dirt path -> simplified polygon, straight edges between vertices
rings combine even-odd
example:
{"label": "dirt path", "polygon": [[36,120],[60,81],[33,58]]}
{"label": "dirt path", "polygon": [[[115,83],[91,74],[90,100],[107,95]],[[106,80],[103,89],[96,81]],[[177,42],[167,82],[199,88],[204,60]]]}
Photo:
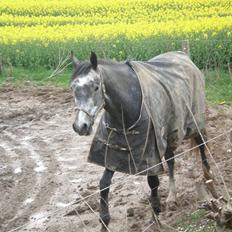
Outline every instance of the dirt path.
{"label": "dirt path", "polygon": [[[98,193],[85,200],[97,214],[93,214],[85,202],[67,207],[70,202],[85,197],[98,191],[98,183],[103,171],[102,168],[86,162],[87,153],[92,137],[79,137],[73,132],[71,127],[73,118],[72,107],[72,99],[69,92],[59,89],[48,89],[39,88],[15,89],[11,87],[1,87],[0,92],[0,211],[0,231],[5,232],[27,223],[25,227],[19,229],[16,231],[47,231],[51,232],[94,231],[100,231],[100,226],[98,219]],[[149,192],[145,177],[135,177],[117,173],[114,177],[110,197],[110,207],[112,219],[110,226],[110,231],[143,231],[149,224],[151,210],[147,199]],[[164,224],[172,225],[176,218],[196,210],[198,202],[195,186],[191,173],[192,167],[191,158],[188,153],[176,160],[176,176],[179,208],[173,213],[165,209],[165,199],[167,195],[167,174],[162,175],[160,191],[163,211],[160,218]],[[231,189],[232,183],[232,146],[228,137],[224,136],[212,142],[211,147],[215,158],[225,178],[226,183]],[[227,106],[215,106],[208,109],[208,129],[209,139],[232,128],[232,108]],[[68,212],[75,207],[81,216],[63,216]],[[184,144],[177,152],[184,151],[188,146]],[[218,187],[223,190],[221,182],[218,178]]]}

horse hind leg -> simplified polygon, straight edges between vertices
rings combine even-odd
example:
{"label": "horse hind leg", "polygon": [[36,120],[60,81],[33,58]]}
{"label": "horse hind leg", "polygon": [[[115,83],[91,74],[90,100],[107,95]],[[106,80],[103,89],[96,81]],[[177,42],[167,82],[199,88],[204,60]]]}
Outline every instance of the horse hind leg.
{"label": "horse hind leg", "polygon": [[169,193],[167,198],[166,201],[167,208],[170,210],[176,210],[177,206],[176,199],[176,191],[174,175],[174,165],[175,163],[174,154],[172,150],[168,148],[166,153],[165,155],[165,159],[167,163],[168,167],[169,179]]}
{"label": "horse hind leg", "polygon": [[[213,197],[218,198],[218,194],[216,192],[213,182],[213,175],[211,171],[210,166],[208,162],[208,160],[205,153],[205,149],[206,145],[204,143],[207,139],[206,134],[206,130],[202,130],[201,134],[203,135],[198,134],[198,135],[194,137],[194,141],[198,146],[200,152],[202,164],[202,166],[204,177],[205,180],[209,191],[210,191],[213,196]],[[193,142],[192,143],[193,145]]]}

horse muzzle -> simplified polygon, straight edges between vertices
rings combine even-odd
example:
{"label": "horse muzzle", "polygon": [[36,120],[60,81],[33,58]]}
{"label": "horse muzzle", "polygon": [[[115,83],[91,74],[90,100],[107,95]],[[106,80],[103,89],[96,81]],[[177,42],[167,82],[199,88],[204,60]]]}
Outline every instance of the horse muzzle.
{"label": "horse muzzle", "polygon": [[91,134],[92,130],[92,126],[85,123],[84,123],[80,126],[76,126],[75,122],[74,124],[73,122],[73,130],[81,136],[87,136]]}

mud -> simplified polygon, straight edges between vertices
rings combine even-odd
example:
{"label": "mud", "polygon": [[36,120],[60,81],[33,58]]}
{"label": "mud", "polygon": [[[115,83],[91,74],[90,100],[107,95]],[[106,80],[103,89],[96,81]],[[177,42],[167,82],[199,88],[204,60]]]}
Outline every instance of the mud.
{"label": "mud", "polygon": [[[8,86],[0,88],[0,228],[2,232],[11,231],[19,227],[16,231],[46,231],[53,232],[100,231],[100,225],[98,217],[98,201],[99,195],[98,190],[99,180],[103,172],[103,168],[87,163],[86,158],[92,137],[80,137],[72,131],[73,113],[73,102],[69,91],[61,89],[28,87],[18,89]],[[109,231],[154,231],[155,225],[150,226],[151,210],[148,199],[149,195],[149,189],[144,176],[130,176],[120,173],[116,173],[113,179],[113,185],[110,191],[110,210],[112,219],[109,227]],[[178,205],[174,211],[166,209],[165,202],[168,192],[168,180],[166,172],[160,176],[160,194],[162,202],[162,212],[160,218],[164,231],[173,231],[177,220],[186,215],[196,211],[200,200],[197,193],[195,183],[196,173],[201,173],[201,166],[192,155],[188,152],[176,159],[175,175],[177,188]],[[229,136],[223,136],[209,143],[211,150],[224,179],[230,193],[232,189],[232,146]],[[208,124],[208,140],[232,128],[232,107],[223,105],[213,106],[209,105],[207,110]],[[226,194],[222,182],[212,159],[209,160],[216,177],[215,183],[220,194]],[[189,148],[189,144],[185,142],[178,150],[177,154]],[[70,204],[77,200],[79,204]],[[64,216],[69,212],[69,216]]]}

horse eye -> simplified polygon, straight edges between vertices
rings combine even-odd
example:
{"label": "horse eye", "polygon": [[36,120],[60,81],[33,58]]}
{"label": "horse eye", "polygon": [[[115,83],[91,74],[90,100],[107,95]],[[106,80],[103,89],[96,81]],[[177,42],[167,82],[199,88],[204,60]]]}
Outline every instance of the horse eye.
{"label": "horse eye", "polygon": [[97,85],[94,90],[97,91],[98,91],[99,87]]}

